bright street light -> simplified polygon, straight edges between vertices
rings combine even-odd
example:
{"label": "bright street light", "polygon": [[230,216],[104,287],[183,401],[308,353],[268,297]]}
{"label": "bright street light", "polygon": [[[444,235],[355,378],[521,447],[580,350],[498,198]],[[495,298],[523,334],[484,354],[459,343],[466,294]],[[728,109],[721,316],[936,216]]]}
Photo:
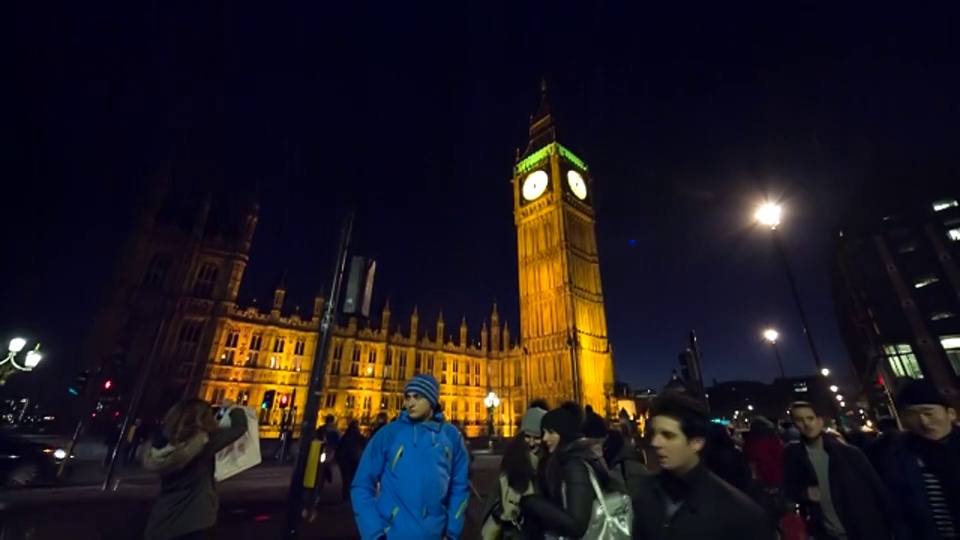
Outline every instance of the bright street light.
{"label": "bright street light", "polygon": [[829,387],[830,391],[835,393],[838,392],[839,389],[837,385],[832,385]]}
{"label": "bright street light", "polygon": [[26,367],[32,370],[39,364],[42,358],[42,354],[36,350],[32,350],[27,352],[25,359],[25,367]]}
{"label": "bright street light", "polygon": [[821,374],[825,377],[829,376],[830,372],[828,368],[822,368],[821,370]]}
{"label": "bright street light", "polygon": [[768,203],[761,206],[755,213],[755,217],[759,223],[768,226],[772,229],[774,229],[780,224],[781,209],[779,205]]}
{"label": "bright street light", "polygon": [[490,409],[498,407],[500,403],[500,399],[498,397],[495,393],[491,391],[484,399],[484,403],[487,408]]}
{"label": "bright street light", "polygon": [[13,353],[18,353],[22,351],[26,344],[26,340],[23,338],[17,337],[12,339],[9,343],[8,350]]}
{"label": "bright street light", "polygon": [[36,368],[42,359],[42,355],[39,350],[40,346],[38,343],[33,350],[27,351],[23,365],[18,361],[17,357],[27,344],[27,339],[16,337],[9,342],[7,356],[0,361],[0,385],[4,384],[9,376],[19,371],[29,372]]}
{"label": "bright street light", "polygon": [[843,401],[843,396],[838,394],[836,397],[837,401]]}
{"label": "bright street light", "polygon": [[764,330],[763,335],[764,339],[771,343],[775,343],[777,340],[779,335],[777,331],[771,328]]}

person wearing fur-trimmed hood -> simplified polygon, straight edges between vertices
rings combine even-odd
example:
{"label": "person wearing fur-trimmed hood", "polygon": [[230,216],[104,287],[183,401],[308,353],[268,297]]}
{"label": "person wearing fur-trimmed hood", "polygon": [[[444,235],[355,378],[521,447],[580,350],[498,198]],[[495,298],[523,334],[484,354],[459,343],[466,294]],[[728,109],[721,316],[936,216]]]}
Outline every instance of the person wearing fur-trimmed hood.
{"label": "person wearing fur-trimmed hood", "polygon": [[201,539],[212,535],[216,525],[219,502],[214,483],[215,454],[236,441],[246,433],[248,426],[246,412],[229,401],[224,404],[228,411],[231,426],[221,428],[209,403],[200,399],[188,399],[175,404],[166,415],[150,446],[143,452],[142,463],[145,469],[160,475],[160,492],[149,516],[145,534],[145,540],[175,540],[189,538]]}

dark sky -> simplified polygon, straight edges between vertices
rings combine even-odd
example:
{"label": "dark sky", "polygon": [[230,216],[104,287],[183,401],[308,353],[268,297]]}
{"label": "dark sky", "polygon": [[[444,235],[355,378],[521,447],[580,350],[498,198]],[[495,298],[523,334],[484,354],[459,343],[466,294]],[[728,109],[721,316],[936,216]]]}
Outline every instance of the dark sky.
{"label": "dark sky", "polygon": [[772,379],[776,363],[758,335],[766,324],[779,328],[788,371],[797,374],[812,366],[796,313],[767,234],[751,226],[751,213],[768,192],[786,205],[782,234],[826,363],[846,370],[832,309],[826,271],[834,225],[880,161],[901,158],[926,162],[957,147],[959,79],[956,18],[947,14],[881,13],[879,8],[796,12],[751,6],[677,6],[660,2],[617,8],[542,2],[502,9],[453,5],[423,11],[408,3],[297,3],[211,2],[98,4],[72,2],[56,7],[18,3],[7,38],[15,57],[7,106],[7,187],[2,224],[5,258],[0,336],[19,332],[46,342],[47,364],[32,378],[69,378],[138,198],[153,173],[171,161],[179,175],[230,192],[259,188],[263,214],[241,296],[265,299],[284,270],[292,299],[304,305],[328,279],[339,221],[348,202],[358,205],[357,250],[378,257],[378,306],[388,294],[399,319],[419,303],[422,323],[430,326],[442,306],[450,329],[465,313],[474,335],[495,298],[514,329],[518,327],[515,235],[509,182],[515,149],[526,145],[527,122],[538,101],[538,80],[546,75],[562,142],[588,162],[594,175],[603,282],[618,378],[638,387],[663,385],[691,328],[700,334],[706,377]]}

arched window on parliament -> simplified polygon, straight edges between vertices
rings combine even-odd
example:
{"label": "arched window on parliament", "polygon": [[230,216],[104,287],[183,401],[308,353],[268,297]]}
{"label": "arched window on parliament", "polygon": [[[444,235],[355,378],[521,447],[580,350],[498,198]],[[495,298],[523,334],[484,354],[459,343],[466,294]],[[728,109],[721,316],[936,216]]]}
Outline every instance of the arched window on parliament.
{"label": "arched window on parliament", "polygon": [[206,263],[201,266],[198,271],[193,286],[193,295],[198,297],[205,298],[212,297],[218,274],[218,268],[216,264],[210,263]]}

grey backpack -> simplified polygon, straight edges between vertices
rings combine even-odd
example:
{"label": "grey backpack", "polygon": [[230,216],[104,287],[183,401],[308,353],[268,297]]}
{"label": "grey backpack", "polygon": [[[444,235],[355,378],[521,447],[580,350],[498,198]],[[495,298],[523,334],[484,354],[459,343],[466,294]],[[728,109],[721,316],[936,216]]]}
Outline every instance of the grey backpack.
{"label": "grey backpack", "polygon": [[[584,465],[588,470],[589,478],[595,494],[592,515],[586,531],[581,540],[627,540],[632,538],[632,528],[634,515],[631,498],[626,494],[614,491],[609,493],[603,493],[592,468],[585,460]],[[563,486],[564,505],[566,505],[566,493],[565,486]]]}

